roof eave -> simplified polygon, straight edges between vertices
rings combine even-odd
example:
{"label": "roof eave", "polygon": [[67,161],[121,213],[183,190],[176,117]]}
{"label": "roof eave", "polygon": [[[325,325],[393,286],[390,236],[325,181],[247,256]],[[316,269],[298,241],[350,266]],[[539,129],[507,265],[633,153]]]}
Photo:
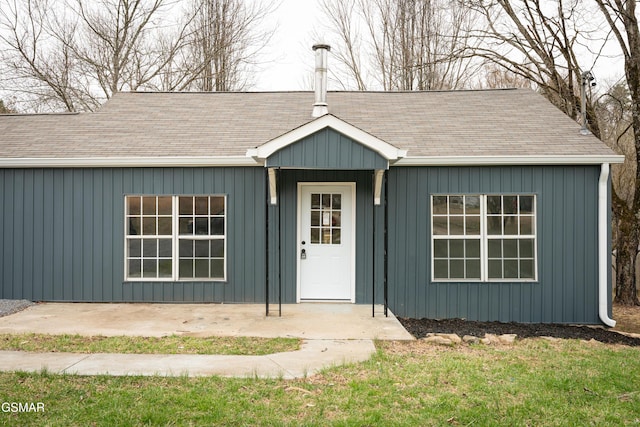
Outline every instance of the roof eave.
{"label": "roof eave", "polygon": [[168,156],[164,157],[132,157],[60,158],[0,158],[0,168],[56,168],[79,167],[105,167],[109,168],[116,167],[229,167],[238,166],[242,167],[251,166],[262,166],[263,164],[251,158],[244,156],[211,156],[185,157]]}
{"label": "roof eave", "polygon": [[516,155],[492,156],[415,156],[402,158],[392,164],[394,166],[496,166],[519,165],[584,165],[609,163],[610,164],[623,163],[625,157],[621,155],[612,154],[610,155]]}

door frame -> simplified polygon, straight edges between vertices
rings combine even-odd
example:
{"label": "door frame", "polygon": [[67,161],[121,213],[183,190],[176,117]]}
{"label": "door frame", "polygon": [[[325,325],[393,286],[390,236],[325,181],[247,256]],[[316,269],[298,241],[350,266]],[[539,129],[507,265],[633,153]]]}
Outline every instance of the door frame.
{"label": "door frame", "polygon": [[[300,255],[302,248],[301,244],[302,234],[302,223],[301,219],[302,211],[302,191],[303,187],[314,186],[341,186],[347,188],[351,191],[351,217],[352,217],[350,234],[351,240],[350,263],[351,267],[350,282],[350,300],[340,300],[340,302],[346,302],[355,303],[356,289],[356,228],[357,224],[356,213],[356,182],[297,182],[296,225],[296,249],[295,253],[296,261],[296,303],[301,303],[301,274]],[[313,300],[318,302],[327,301],[331,301],[338,302],[333,300]]]}

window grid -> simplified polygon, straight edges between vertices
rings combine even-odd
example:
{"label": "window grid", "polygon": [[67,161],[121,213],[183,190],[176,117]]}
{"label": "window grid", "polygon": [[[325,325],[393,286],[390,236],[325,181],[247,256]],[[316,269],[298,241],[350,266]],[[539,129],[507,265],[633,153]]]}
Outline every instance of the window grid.
{"label": "window grid", "polygon": [[208,195],[206,196],[125,196],[125,280],[156,281],[214,281],[226,280],[226,196]]}
{"label": "window grid", "polygon": [[340,193],[311,193],[311,199],[310,222],[310,244],[333,245],[337,245],[341,244],[341,204],[342,198]]}
{"label": "window grid", "polygon": [[537,272],[536,258],[537,248],[535,224],[536,210],[535,195],[433,195],[431,199],[432,269],[432,281],[527,281],[536,280]]}

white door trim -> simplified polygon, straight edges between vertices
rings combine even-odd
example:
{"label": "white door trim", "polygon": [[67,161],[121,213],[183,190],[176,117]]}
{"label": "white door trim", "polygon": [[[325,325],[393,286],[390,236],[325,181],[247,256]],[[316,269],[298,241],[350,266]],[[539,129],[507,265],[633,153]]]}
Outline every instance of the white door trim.
{"label": "white door trim", "polygon": [[301,224],[302,206],[302,189],[306,186],[340,186],[349,188],[352,196],[351,211],[352,222],[351,227],[351,247],[350,262],[351,266],[350,289],[350,300],[344,300],[355,304],[356,286],[355,288],[356,278],[356,228],[357,224],[356,213],[356,182],[298,182],[297,187],[296,240],[296,279],[297,283],[296,288],[296,302],[301,303],[301,273],[300,264],[301,260],[300,255],[302,248],[301,242],[302,238],[302,228]]}

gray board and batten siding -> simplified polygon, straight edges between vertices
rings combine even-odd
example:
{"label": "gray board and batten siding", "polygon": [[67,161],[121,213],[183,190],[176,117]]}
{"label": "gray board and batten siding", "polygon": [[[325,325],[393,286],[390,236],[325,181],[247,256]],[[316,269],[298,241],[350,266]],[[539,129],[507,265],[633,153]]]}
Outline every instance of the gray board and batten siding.
{"label": "gray board and batten siding", "polygon": [[[599,165],[589,166],[552,166],[391,168],[389,174],[389,305],[394,313],[409,317],[446,318],[464,318],[468,320],[599,324],[598,311],[598,261],[597,220]],[[439,194],[536,194],[537,212],[537,240],[538,280],[530,282],[431,282],[430,196]]]}
{"label": "gray board and batten siding", "polygon": [[[266,194],[264,168],[246,168],[67,168],[45,169],[0,169],[0,262],[1,298],[41,301],[118,302],[264,302],[264,267]],[[201,195],[219,194],[227,196],[227,282],[124,282],[124,217],[125,195]]]}
{"label": "gray board and batten siding", "polygon": [[[152,302],[265,302],[266,171],[261,167],[230,167],[226,168],[102,168],[0,169],[0,241],[1,298],[21,298],[39,301]],[[598,324],[597,199],[598,165],[588,166],[434,167],[392,167],[388,172],[388,264],[389,306],[396,316],[485,320]],[[538,278],[533,282],[445,282],[431,282],[430,196],[440,194],[493,194],[536,194]],[[171,195],[223,194],[227,196],[227,282],[124,282],[124,198],[126,194]],[[376,302],[382,302],[384,250],[384,206],[373,206],[373,170],[279,170],[279,206],[269,206],[270,302],[278,301],[278,276],[282,278],[282,302],[295,303],[296,281],[296,218],[298,182],[356,182],[356,303],[371,303],[374,273]],[[373,224],[375,210],[375,245]]]}
{"label": "gray board and batten siding", "polygon": [[351,170],[388,169],[388,161],[374,151],[346,136],[330,128],[325,128],[279,150],[266,159],[266,167],[317,169]]}

